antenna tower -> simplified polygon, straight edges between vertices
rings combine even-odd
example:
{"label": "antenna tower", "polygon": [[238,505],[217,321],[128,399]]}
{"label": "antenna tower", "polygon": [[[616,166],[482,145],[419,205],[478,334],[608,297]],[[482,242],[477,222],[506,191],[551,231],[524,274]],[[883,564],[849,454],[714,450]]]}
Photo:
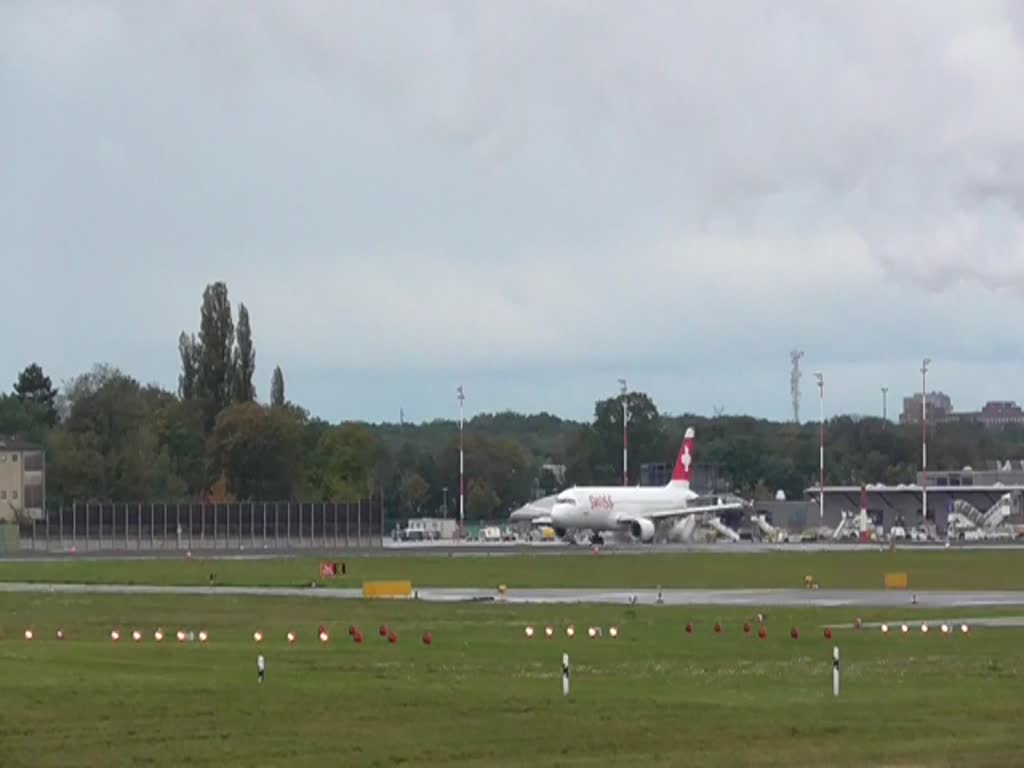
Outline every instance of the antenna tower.
{"label": "antenna tower", "polygon": [[801,394],[800,389],[800,380],[801,376],[800,365],[800,360],[804,356],[804,352],[800,350],[793,350],[790,355],[792,364],[791,379],[790,384],[793,413],[793,418],[796,424],[800,424],[799,410]]}

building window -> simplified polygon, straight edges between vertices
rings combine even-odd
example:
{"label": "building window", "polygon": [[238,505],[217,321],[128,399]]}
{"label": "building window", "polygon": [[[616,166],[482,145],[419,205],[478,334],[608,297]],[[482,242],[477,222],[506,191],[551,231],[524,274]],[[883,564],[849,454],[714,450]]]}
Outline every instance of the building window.
{"label": "building window", "polygon": [[16,463],[17,462],[19,457],[18,454],[13,454],[12,453],[11,458],[12,463]]}
{"label": "building window", "polygon": [[24,507],[31,509],[41,509],[43,505],[43,485],[26,485],[24,489]]}
{"label": "building window", "polygon": [[13,500],[17,500],[18,498],[18,492],[19,491],[16,490],[12,491],[11,496]]}

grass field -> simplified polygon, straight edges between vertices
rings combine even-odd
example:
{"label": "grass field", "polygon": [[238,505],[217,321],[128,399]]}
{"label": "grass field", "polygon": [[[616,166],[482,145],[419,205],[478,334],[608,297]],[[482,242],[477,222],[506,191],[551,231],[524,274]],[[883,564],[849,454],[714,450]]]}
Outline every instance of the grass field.
{"label": "grass field", "polygon": [[[1024,693],[1024,630],[973,628],[969,635],[883,635],[877,630],[837,630],[831,643],[823,638],[821,624],[852,622],[849,610],[783,610],[767,615],[768,639],[745,636],[741,625],[754,611],[710,608],[459,605],[349,601],[324,603],[273,598],[72,596],[0,595],[0,675],[4,692],[0,715],[0,755],[5,768],[89,765],[430,766],[761,765],[812,766],[997,766],[1020,763],[1019,709]],[[158,625],[172,637],[178,629],[210,632],[207,645],[152,641]],[[838,701],[831,694],[832,642],[842,648],[843,690]],[[563,649],[572,655],[572,695],[562,698],[560,660]],[[524,638],[525,624],[556,627],[556,639]],[[619,638],[587,639],[585,628],[618,626]],[[267,656],[267,683],[257,687],[254,661],[260,649]],[[400,642],[390,646],[375,631],[382,622],[397,630]],[[345,634],[350,622],[362,630],[366,643],[357,646]],[[864,611],[864,621],[901,618],[890,611]],[[326,646],[315,640],[319,623],[329,625],[333,636]],[[141,644],[127,639],[135,627],[145,634]],[[429,648],[419,641],[424,629],[435,635]],[[563,633],[570,622],[579,632],[571,641]],[[251,636],[258,628],[267,639],[258,647]],[[299,633],[294,647],[284,640],[288,630]],[[119,644],[109,640],[113,627],[123,634]],[[797,641],[788,636],[793,624],[803,632]],[[716,619],[725,625],[721,636],[711,630]],[[32,643],[22,638],[28,626],[36,632]],[[688,620],[696,625],[692,636],[683,631]]]}
{"label": "grass field", "polygon": [[357,587],[366,579],[409,578],[416,587],[515,587],[710,588],[800,587],[806,575],[812,575],[822,588],[882,588],[886,571],[907,572],[911,589],[1024,589],[1024,550],[951,550],[945,551],[776,552],[743,554],[690,553],[610,554],[579,556],[523,555],[455,557],[431,556],[348,557],[340,554],[331,559],[344,560],[349,574],[323,584],[319,579],[319,560],[307,558],[260,560],[187,560],[183,558],[135,561],[73,559],[53,562],[0,562],[0,581],[185,585],[206,585],[212,572],[220,585],[303,586],[315,581],[324,586]]}

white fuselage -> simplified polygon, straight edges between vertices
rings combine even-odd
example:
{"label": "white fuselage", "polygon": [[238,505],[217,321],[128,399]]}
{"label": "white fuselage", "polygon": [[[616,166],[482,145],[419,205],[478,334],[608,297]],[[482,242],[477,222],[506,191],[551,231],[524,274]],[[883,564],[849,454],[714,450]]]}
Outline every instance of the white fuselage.
{"label": "white fuselage", "polygon": [[666,486],[646,487],[609,486],[605,487],[580,487],[568,489],[558,494],[551,512],[552,526],[557,529],[571,530],[612,531],[624,528],[619,519],[623,516],[631,518],[643,517],[649,513],[673,507],[682,507],[697,496],[686,483],[673,483]]}

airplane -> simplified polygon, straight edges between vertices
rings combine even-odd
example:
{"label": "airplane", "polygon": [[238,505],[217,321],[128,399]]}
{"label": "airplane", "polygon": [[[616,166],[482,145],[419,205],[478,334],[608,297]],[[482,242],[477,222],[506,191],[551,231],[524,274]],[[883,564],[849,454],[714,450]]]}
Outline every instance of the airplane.
{"label": "airplane", "polygon": [[530,525],[551,526],[559,538],[565,538],[569,530],[588,530],[592,532],[594,544],[603,543],[602,532],[628,533],[636,540],[646,543],[654,541],[657,522],[706,513],[717,513],[746,508],[744,502],[727,502],[717,497],[712,504],[690,504],[701,499],[690,487],[695,435],[693,428],[688,428],[670,481],[666,486],[653,487],[604,486],[600,487],[576,487],[562,491],[556,495],[551,512],[530,517]]}

